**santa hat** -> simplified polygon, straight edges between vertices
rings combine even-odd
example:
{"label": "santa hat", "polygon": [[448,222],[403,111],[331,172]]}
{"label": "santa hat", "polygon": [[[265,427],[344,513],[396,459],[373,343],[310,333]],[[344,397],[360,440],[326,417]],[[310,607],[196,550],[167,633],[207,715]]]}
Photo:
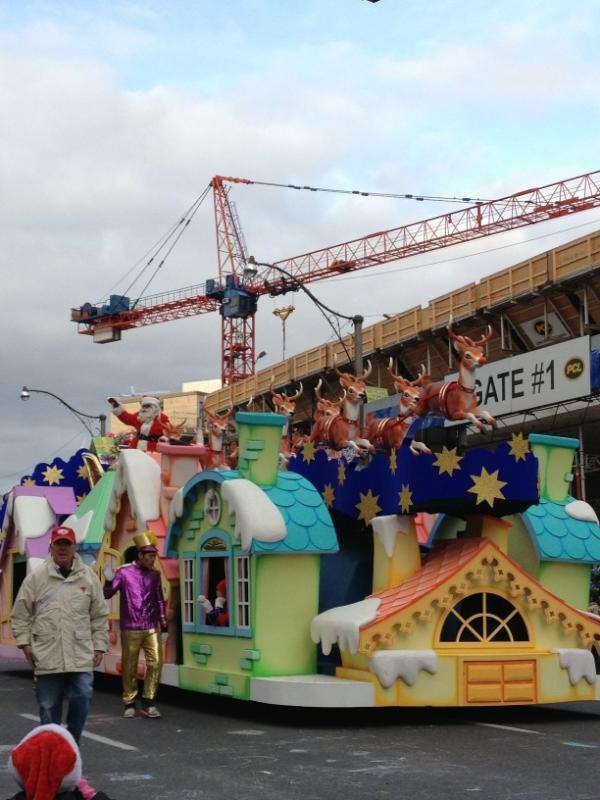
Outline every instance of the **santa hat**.
{"label": "santa hat", "polygon": [[71,734],[60,726],[55,724],[45,724],[31,730],[12,751],[9,757],[8,768],[20,787],[24,789],[27,800],[51,800],[60,792],[75,789],[82,776],[81,756],[77,745]]}
{"label": "santa hat", "polygon": [[224,578],[217,583],[216,588],[216,592],[224,596],[228,595],[227,594],[227,582],[225,578]]}
{"label": "santa hat", "polygon": [[156,407],[160,409],[160,403],[159,399],[150,396],[146,396],[141,399],[141,405],[151,405]]}

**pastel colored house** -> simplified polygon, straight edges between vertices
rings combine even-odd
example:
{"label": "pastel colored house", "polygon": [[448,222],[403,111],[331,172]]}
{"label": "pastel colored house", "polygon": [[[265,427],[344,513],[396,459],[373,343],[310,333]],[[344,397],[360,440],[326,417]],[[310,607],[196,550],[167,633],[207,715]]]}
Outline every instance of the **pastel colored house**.
{"label": "pastel colored house", "polygon": [[[337,552],[338,545],[331,517],[317,489],[301,475],[278,471],[279,449],[285,416],[259,413],[237,413],[240,446],[237,471],[206,471],[193,477],[174,498],[166,553],[179,562],[182,619],[183,658],[179,671],[179,685],[183,688],[247,699],[269,699],[273,684],[268,679],[279,676],[292,676],[309,693],[319,681],[316,672],[316,649],[310,639],[310,622],[319,609],[320,556]],[[211,623],[197,600],[199,594],[214,598],[217,583],[226,578],[230,624],[220,628]]]}
{"label": "pastel colored house", "polygon": [[[600,647],[600,619],[586,611],[589,586],[589,562],[596,557],[600,530],[590,507],[566,494],[576,441],[533,436],[529,438],[539,460],[541,503],[505,519],[486,514],[439,518],[432,532],[432,551],[422,560],[413,516],[398,515],[377,516],[371,522],[374,533],[373,593],[362,601],[323,612],[312,621],[312,637],[327,654],[336,643],[341,653],[341,665],[336,672],[337,677],[368,683],[372,688],[374,705],[410,706],[429,705],[453,706],[545,703],[596,699],[596,673],[591,647]],[[555,544],[553,567],[548,569],[548,550],[554,544],[552,536],[563,543],[560,552]],[[571,536],[580,542],[573,558]]]}
{"label": "pastel colored house", "polygon": [[50,543],[50,528],[63,522],[74,528],[79,543],[83,542],[85,534],[72,516],[76,508],[76,499],[72,487],[48,487],[30,485],[14,487],[7,497],[6,508],[0,533],[0,654],[4,653],[4,648],[15,646],[10,621],[13,605],[23,579],[47,557]]}
{"label": "pastel colored house", "polygon": [[[182,484],[198,471],[201,448],[193,446],[181,446],[158,443],[157,453],[147,453],[134,449],[121,451],[115,472],[106,472],[90,494],[90,504],[96,495],[95,513],[84,547],[98,547],[98,574],[104,582],[103,567],[108,564],[113,571],[119,566],[135,559],[137,553],[133,536],[150,528],[156,535],[159,554],[155,567],[161,572],[163,591],[167,604],[167,616],[169,627],[164,656],[163,682],[177,685],[177,670],[174,666],[178,656],[179,624],[177,614],[179,599],[179,575],[177,562],[165,557],[164,550],[168,516],[172,499]],[[110,611],[109,652],[104,659],[104,671],[114,674],[121,674],[121,653],[119,619],[119,595],[108,600]],[[78,512],[85,512],[85,500]],[[140,675],[144,668],[141,662]]]}

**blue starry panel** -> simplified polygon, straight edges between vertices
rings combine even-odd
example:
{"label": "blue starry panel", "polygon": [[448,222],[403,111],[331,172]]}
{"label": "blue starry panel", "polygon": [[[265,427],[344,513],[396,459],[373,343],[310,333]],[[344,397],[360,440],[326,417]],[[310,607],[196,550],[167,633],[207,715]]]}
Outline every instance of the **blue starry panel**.
{"label": "blue starry panel", "polygon": [[539,505],[535,505],[526,510],[523,517],[537,550],[540,560],[553,560],[571,562],[596,563],[600,562],[600,527],[597,523],[573,518],[566,512],[566,506],[576,498],[568,496],[565,504],[541,499]]}
{"label": "blue starry panel", "polygon": [[[338,458],[329,458],[326,450],[318,449],[311,460],[304,461],[302,450],[290,459],[287,476],[298,473],[309,479],[323,497],[327,485],[333,493],[332,508],[353,518],[361,518],[357,506],[369,491],[376,499],[378,508],[377,515],[401,514],[400,494],[403,490],[410,498],[409,514],[421,511],[432,513],[444,512],[456,515],[482,513],[500,517],[523,511],[538,500],[537,477],[538,461],[530,451],[518,461],[511,453],[508,444],[503,441],[493,452],[482,448],[474,448],[462,453],[458,468],[448,472],[435,465],[438,453],[415,455],[404,445],[392,455],[378,454],[365,461],[359,458],[348,459],[344,453]],[[494,475],[499,487],[493,490],[488,503],[486,493],[470,491],[478,486],[476,479],[486,475]]]}

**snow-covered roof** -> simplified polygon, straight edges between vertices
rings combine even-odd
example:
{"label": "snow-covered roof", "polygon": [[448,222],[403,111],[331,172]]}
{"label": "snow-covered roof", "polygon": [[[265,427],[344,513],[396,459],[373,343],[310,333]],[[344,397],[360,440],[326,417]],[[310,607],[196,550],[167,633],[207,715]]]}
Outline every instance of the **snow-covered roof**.
{"label": "snow-covered roof", "polygon": [[138,530],[143,531],[149,520],[155,520],[159,515],[159,504],[161,481],[159,464],[149,455],[135,448],[121,451],[104,521],[105,529],[113,530],[115,516],[120,506],[122,496],[126,491],[131,507],[132,514],[137,522]]}
{"label": "snow-covered roof", "polygon": [[252,553],[318,553],[337,552],[338,546],[335,531],[330,515],[319,493],[309,481],[297,473],[279,472],[275,486],[260,487],[240,476],[237,470],[227,471],[211,470],[195,475],[173,498],[170,514],[171,522],[167,537],[166,553],[173,558],[176,554],[174,540],[183,533],[182,527],[187,511],[195,502],[199,492],[208,481],[220,485],[225,499],[230,509],[236,516],[235,521],[236,535]]}
{"label": "snow-covered roof", "polygon": [[539,505],[530,506],[522,515],[526,526],[531,536],[541,561],[552,561],[595,563],[600,562],[600,528],[596,514],[588,503],[568,496],[564,504],[540,498]]}
{"label": "snow-covered roof", "polygon": [[329,654],[333,645],[337,643],[340,649],[348,651],[355,655],[358,651],[360,628],[374,620],[381,602],[379,597],[369,597],[364,600],[348,605],[330,609],[314,617],[311,623],[311,637],[313,642],[320,645],[325,656]]}

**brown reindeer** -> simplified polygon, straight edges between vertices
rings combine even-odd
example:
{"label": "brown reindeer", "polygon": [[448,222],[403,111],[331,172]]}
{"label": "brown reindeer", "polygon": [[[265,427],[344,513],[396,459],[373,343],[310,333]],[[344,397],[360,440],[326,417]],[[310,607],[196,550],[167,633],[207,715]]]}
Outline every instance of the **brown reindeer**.
{"label": "brown reindeer", "polygon": [[208,409],[205,409],[205,413],[208,420],[207,431],[207,445],[205,449],[205,453],[199,458],[203,469],[228,468],[230,465],[230,460],[235,457],[235,453],[227,456],[224,445],[224,439],[227,428],[233,417],[233,409],[229,408],[224,414],[211,413]]}
{"label": "brown reindeer", "polygon": [[[317,398],[317,406],[313,419],[313,425],[309,441],[317,442],[337,450],[352,447],[357,451],[361,448],[354,440],[350,439],[351,426],[343,414],[347,398],[347,393],[346,389],[338,401],[331,401],[321,396],[320,391],[322,383],[321,379],[314,390]],[[365,440],[357,440],[366,442],[367,447],[371,449],[370,443]]]}
{"label": "brown reindeer", "polygon": [[274,391],[274,377],[272,376],[270,382],[270,390],[273,402],[275,413],[282,415],[286,417],[286,422],[283,429],[280,450],[280,462],[282,466],[286,466],[290,458],[296,451],[291,441],[290,430],[290,424],[296,408],[296,404],[303,392],[303,384],[299,382],[299,389],[295,394],[289,395],[285,392],[278,393]]}
{"label": "brown reindeer", "polygon": [[339,377],[339,381],[344,391],[341,418],[348,426],[347,437],[350,445],[357,449],[363,448],[372,451],[373,447],[367,439],[363,438],[360,423],[360,414],[361,408],[366,399],[366,381],[372,370],[371,362],[367,359],[367,367],[363,372],[363,376],[356,376],[351,373],[342,373],[334,363],[333,369]]}
{"label": "brown reindeer", "polygon": [[486,411],[478,407],[475,395],[475,372],[477,367],[487,363],[483,346],[492,337],[492,328],[488,326],[485,334],[475,341],[464,335],[458,335],[454,332],[450,321],[447,328],[449,336],[460,359],[458,381],[432,382],[426,384],[418,405],[416,414],[420,416],[430,413],[437,413],[449,420],[467,420],[480,430],[487,426],[496,426],[496,420]]}
{"label": "brown reindeer", "polygon": [[[412,423],[416,417],[416,410],[420,396],[420,388],[423,382],[425,369],[423,365],[416,380],[410,381],[401,376],[394,373],[392,359],[390,358],[388,371],[394,381],[394,386],[399,396],[398,416],[391,418],[377,418],[368,414],[366,436],[372,444],[388,450],[400,448]],[[412,453],[419,456],[421,452],[430,453],[430,449],[424,443],[413,440],[409,446]]]}

